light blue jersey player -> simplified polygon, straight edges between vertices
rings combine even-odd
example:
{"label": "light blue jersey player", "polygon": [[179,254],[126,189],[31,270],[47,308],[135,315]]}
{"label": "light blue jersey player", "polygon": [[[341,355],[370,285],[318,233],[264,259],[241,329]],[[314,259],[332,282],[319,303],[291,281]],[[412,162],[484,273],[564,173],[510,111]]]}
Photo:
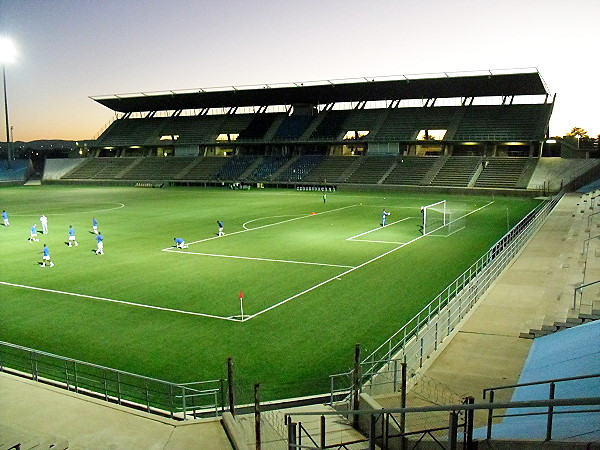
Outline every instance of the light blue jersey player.
{"label": "light blue jersey player", "polygon": [[188,246],[184,241],[183,238],[174,238],[176,248],[184,249],[189,247]]}
{"label": "light blue jersey player", "polygon": [[97,236],[98,232],[98,223],[97,219],[93,218],[92,221],[92,230]]}
{"label": "light blue jersey player", "polygon": [[41,267],[46,267],[46,263],[49,263],[49,267],[53,267],[54,265],[50,258],[50,254],[49,249],[45,243],[42,252],[43,256],[42,257],[42,262]]}
{"label": "light blue jersey player", "polygon": [[387,212],[386,209],[383,209],[381,222],[381,226],[384,227],[386,224],[387,216],[391,215],[390,214],[390,212]]}
{"label": "light blue jersey player", "polygon": [[37,224],[35,224],[31,227],[30,232],[30,236],[29,241],[32,242],[39,242],[38,236],[37,233]]}
{"label": "light blue jersey player", "polygon": [[98,233],[96,237],[97,242],[97,246],[96,255],[102,255],[104,254],[103,249],[103,238],[102,234],[98,231]]}
{"label": "light blue jersey player", "polygon": [[74,245],[74,246],[78,246],[78,242],[76,241],[75,232],[73,227],[72,224],[69,228],[68,233],[68,246],[71,247]]}
{"label": "light blue jersey player", "polygon": [[9,221],[8,214],[4,209],[2,212],[2,217],[4,226],[7,227],[9,226]]}

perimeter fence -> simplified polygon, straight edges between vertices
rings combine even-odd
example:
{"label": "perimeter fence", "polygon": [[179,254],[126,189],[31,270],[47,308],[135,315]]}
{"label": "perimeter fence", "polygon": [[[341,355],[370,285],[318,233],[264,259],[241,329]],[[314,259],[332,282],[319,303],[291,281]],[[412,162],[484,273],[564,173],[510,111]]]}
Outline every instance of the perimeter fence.
{"label": "perimeter fence", "polygon": [[97,398],[113,403],[180,420],[208,416],[218,416],[223,410],[225,391],[224,380],[216,380],[179,384],[143,376],[40,351],[9,343],[0,341],[0,371],[17,375],[65,389]]}
{"label": "perimeter fence", "polygon": [[[491,285],[524,247],[541,226],[565,192],[561,191],[554,196],[548,198],[519,222],[499,240],[478,260],[457,278],[443,291],[393,335],[360,362],[359,390],[374,395],[382,393],[397,392],[401,389],[401,365],[405,363],[408,376],[412,378],[439,346],[456,328],[466,315],[483,296]],[[331,403],[342,391],[347,393],[347,401],[353,404],[352,396],[357,392],[351,381],[353,377],[348,373],[330,375],[331,387]]]}

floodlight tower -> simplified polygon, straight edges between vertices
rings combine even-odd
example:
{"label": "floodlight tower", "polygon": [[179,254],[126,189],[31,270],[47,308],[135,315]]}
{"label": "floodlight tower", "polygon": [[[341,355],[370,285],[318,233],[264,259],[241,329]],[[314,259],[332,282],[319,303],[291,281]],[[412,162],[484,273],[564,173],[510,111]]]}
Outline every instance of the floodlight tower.
{"label": "floodlight tower", "polygon": [[2,64],[3,86],[6,133],[7,151],[7,156],[8,168],[11,169],[11,145],[9,121],[6,76],[6,63],[14,60],[16,54],[16,50],[14,45],[10,39],[2,37],[0,37],[0,61]]}

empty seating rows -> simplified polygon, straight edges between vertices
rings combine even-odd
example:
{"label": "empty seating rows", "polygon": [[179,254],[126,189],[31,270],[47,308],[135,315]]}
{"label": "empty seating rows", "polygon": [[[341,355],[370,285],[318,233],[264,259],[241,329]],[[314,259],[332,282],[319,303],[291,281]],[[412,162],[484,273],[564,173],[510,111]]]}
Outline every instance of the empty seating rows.
{"label": "empty seating rows", "polygon": [[252,165],[256,158],[255,156],[238,156],[240,155],[227,158],[227,162],[222,166],[217,174],[216,178],[220,180],[238,180],[241,175]]}
{"label": "empty seating rows", "polygon": [[443,165],[433,179],[431,185],[442,186],[467,187],[481,165],[481,157],[457,157],[455,158],[447,158]]}
{"label": "empty seating rows", "polygon": [[240,130],[238,139],[239,141],[248,140],[259,140],[264,138],[266,134],[277,118],[281,117],[281,114],[255,114],[245,129]]}
{"label": "empty seating rows", "polygon": [[323,160],[323,156],[317,155],[302,155],[283,171],[279,175],[277,179],[281,181],[297,182],[302,180],[309,173]]}
{"label": "empty seating rows", "polygon": [[387,140],[391,141],[398,140],[415,140],[420,130],[427,129],[450,129],[453,120],[458,112],[458,108],[446,107],[432,107],[426,108],[421,107],[417,108],[396,108],[390,109],[388,114],[377,132],[373,137],[379,140]]}
{"label": "empty seating rows", "polygon": [[341,110],[333,110],[331,111],[323,112],[320,114],[325,114],[320,123],[312,133],[310,138],[317,139],[338,139],[343,131],[342,126],[351,111]]}
{"label": "empty seating rows", "polygon": [[215,179],[216,175],[222,166],[227,162],[227,158],[215,157],[199,157],[194,164],[181,178],[183,180],[208,180]]}
{"label": "empty seating rows", "polygon": [[420,130],[448,130],[444,139],[461,141],[494,140],[538,140],[544,138],[552,104],[525,104],[521,105],[485,105],[391,108],[343,110],[324,110],[313,116],[289,116],[285,113],[218,114],[188,116],[116,119],[97,140],[98,146],[130,147],[135,146],[157,146],[165,142],[161,138],[167,136],[181,144],[199,145],[204,144],[214,144],[219,134],[238,134],[238,142],[290,140],[301,142],[306,138],[310,140],[340,140],[347,131],[370,131],[365,140],[394,142],[415,140]]}
{"label": "empty seating rows", "polygon": [[267,180],[278,170],[285,164],[290,160],[284,157],[272,156],[267,156],[269,157],[264,157],[260,164],[254,169],[248,178],[252,180]]}
{"label": "empty seating rows", "polygon": [[484,167],[482,171],[474,185],[476,187],[499,188],[516,188],[519,181],[529,161],[529,158],[510,158],[489,158],[484,163]]}
{"label": "empty seating rows", "polygon": [[395,185],[420,185],[498,188],[525,188],[536,163],[537,159],[514,157],[493,157],[482,162],[481,157],[466,157],[369,156],[363,157],[341,156],[303,155],[291,159],[284,157],[259,157],[251,155],[239,155],[232,157],[111,157],[89,158],[61,178],[66,180],[97,179],[107,180],[162,181],[178,180],[197,181],[226,180],[278,181],[287,182],[376,184]]}
{"label": "empty seating rows", "polygon": [[274,136],[275,139],[298,139],[303,133],[310,124],[314,117],[306,116],[289,116],[285,117]]}
{"label": "empty seating rows", "polygon": [[366,157],[358,167],[345,181],[349,183],[372,184],[377,184],[387,173],[397,161],[397,158],[385,157]]}
{"label": "empty seating rows", "polygon": [[25,180],[28,172],[28,167],[30,163],[28,160],[13,160],[9,166],[8,162],[3,159],[0,163],[0,181],[20,181]]}
{"label": "empty seating rows", "polygon": [[455,140],[522,140],[543,139],[545,135],[545,118],[549,113],[551,105],[540,104],[542,105],[493,105],[473,107],[465,107],[464,115],[458,127],[454,137]]}
{"label": "empty seating rows", "polygon": [[165,119],[157,118],[146,118],[142,119],[119,119],[114,121],[102,134],[97,141],[100,146],[138,146],[150,141],[152,137],[157,135],[164,124]]}
{"label": "empty seating rows", "polygon": [[358,157],[330,156],[324,158],[320,165],[316,167],[313,171],[303,178],[303,181],[310,182],[327,183],[338,182],[346,170],[348,170],[350,166],[356,162]]}
{"label": "empty seating rows", "polygon": [[96,175],[104,170],[108,171],[111,166],[117,166],[123,163],[131,164],[133,160],[129,158],[125,159],[122,161],[117,161],[117,158],[88,158],[83,163],[67,173],[61,178],[66,179],[81,179],[102,178]]}
{"label": "empty seating rows", "polygon": [[193,144],[204,141],[209,138],[216,139],[215,131],[223,119],[218,116],[182,116],[163,119],[165,123],[163,127],[158,128],[152,139],[155,143],[160,142],[162,136],[169,136],[176,137],[177,142],[181,144]]}
{"label": "empty seating rows", "polygon": [[191,157],[182,157],[180,158],[141,158],[138,163],[132,167],[121,176],[122,179],[135,180],[167,180],[176,179],[181,172],[194,162],[195,158]]}
{"label": "empty seating rows", "polygon": [[425,184],[425,177],[439,159],[436,157],[416,157],[406,156],[400,158],[394,169],[390,172],[383,182],[383,184],[400,185],[420,185]]}

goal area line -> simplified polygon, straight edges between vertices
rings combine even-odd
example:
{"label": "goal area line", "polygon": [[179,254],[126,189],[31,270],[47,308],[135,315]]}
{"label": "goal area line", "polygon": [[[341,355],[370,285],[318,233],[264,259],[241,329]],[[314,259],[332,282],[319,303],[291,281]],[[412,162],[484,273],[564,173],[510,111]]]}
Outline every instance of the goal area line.
{"label": "goal area line", "polygon": [[[404,218],[376,228],[367,231],[345,239],[348,241],[364,241],[366,240],[361,240],[357,239],[357,238],[373,232],[379,231],[398,223],[403,222],[412,218],[414,218],[409,216],[409,217]],[[382,241],[369,241],[372,242],[384,242]],[[399,243],[397,244],[401,244],[403,243]]]}

